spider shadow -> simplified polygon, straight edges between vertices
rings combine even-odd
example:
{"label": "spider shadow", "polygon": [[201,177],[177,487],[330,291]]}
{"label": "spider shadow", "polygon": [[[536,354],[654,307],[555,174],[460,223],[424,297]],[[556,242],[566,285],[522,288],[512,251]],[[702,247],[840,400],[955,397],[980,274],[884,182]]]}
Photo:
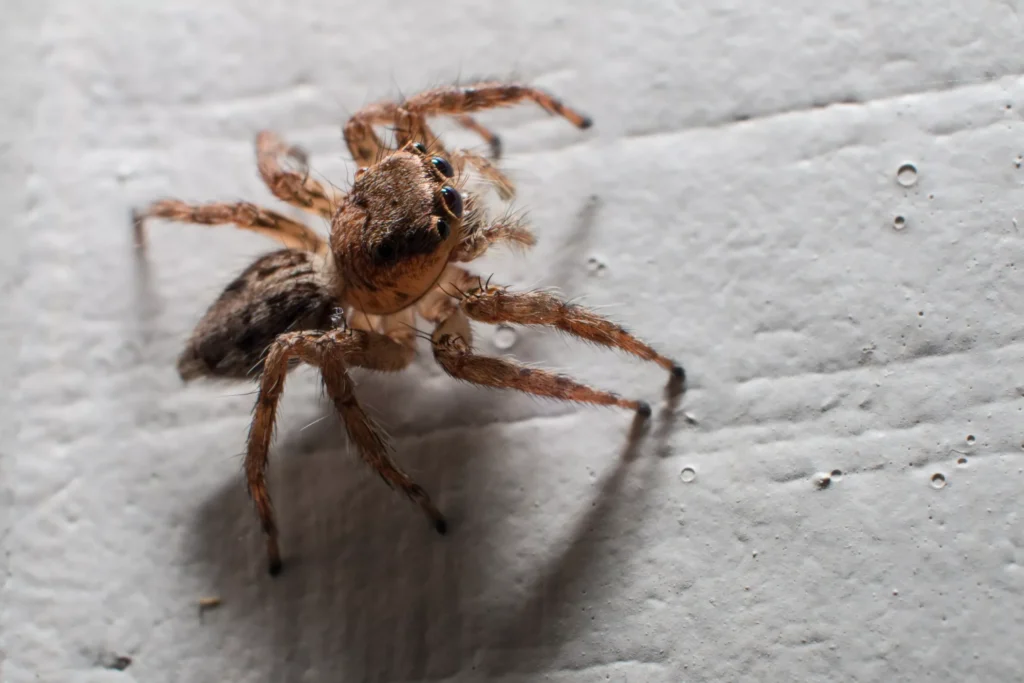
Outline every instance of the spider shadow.
{"label": "spider shadow", "polygon": [[[597,487],[590,509],[571,528],[558,551],[533,563],[528,587],[496,584],[487,548],[494,532],[508,538],[507,515],[518,507],[514,487],[486,483],[509,478],[500,426],[448,429],[396,438],[396,457],[432,495],[452,522],[447,537],[438,537],[414,506],[386,488],[349,450],[337,419],[325,409],[327,418],[304,430],[283,432],[276,446],[270,481],[277,505],[285,567],[279,578],[268,577],[261,535],[242,485],[228,481],[200,508],[191,545],[192,558],[223,602],[217,617],[231,621],[231,634],[245,644],[244,654],[267,680],[336,680],[339,671],[346,680],[417,680],[448,678],[471,666],[497,674],[529,667],[540,673],[561,644],[580,638],[590,623],[576,602],[589,588],[592,601],[616,573],[615,566],[603,566],[630,529],[642,523],[643,501],[621,496],[630,469],[644,463],[642,476],[651,476],[657,459],[639,455],[648,424],[635,422],[619,458]],[[486,414],[505,394],[497,391],[471,405],[459,405],[462,412]],[[367,385],[360,396],[371,408],[383,398]],[[519,596],[482,604],[480,595]],[[521,656],[523,647],[535,653],[533,660]]]}
{"label": "spider shadow", "polygon": [[580,289],[587,272],[580,268],[578,262],[579,255],[589,251],[593,233],[603,206],[603,199],[598,195],[594,194],[587,197],[577,212],[567,235],[563,238],[555,260],[551,267],[552,277],[550,282],[567,292],[574,292]]}
{"label": "spider shadow", "polygon": [[[576,639],[587,640],[588,623],[595,617],[585,618],[581,603],[600,603],[604,597],[596,587],[612,588],[614,594],[622,592],[621,563],[614,556],[628,556],[631,543],[646,518],[644,495],[628,495],[626,489],[631,473],[639,492],[648,491],[658,471],[658,460],[666,456],[685,388],[682,382],[671,380],[665,390],[665,403],[653,422],[635,418],[619,457],[601,481],[590,508],[573,526],[561,551],[541,569],[526,592],[527,598],[516,605],[509,605],[496,618],[476,668],[494,676],[513,674],[541,674],[556,668],[552,663],[563,646]],[[621,653],[609,653],[607,659],[596,662],[601,665],[619,661]],[[638,651],[634,656],[639,662],[655,655]],[[651,441],[653,453],[643,453],[643,445]],[[578,666],[578,662],[567,662],[557,668]]]}

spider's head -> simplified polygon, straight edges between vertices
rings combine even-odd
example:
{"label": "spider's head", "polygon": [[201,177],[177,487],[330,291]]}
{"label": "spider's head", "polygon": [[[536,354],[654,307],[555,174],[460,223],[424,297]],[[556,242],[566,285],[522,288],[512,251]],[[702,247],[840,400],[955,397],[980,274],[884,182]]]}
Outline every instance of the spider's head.
{"label": "spider's head", "polygon": [[452,165],[445,158],[430,155],[422,144],[414,143],[388,156],[373,166],[357,171],[352,189],[332,221],[330,245],[343,286],[346,301],[369,314],[388,314],[409,306],[426,293],[438,279],[461,236],[464,198],[456,187]]}

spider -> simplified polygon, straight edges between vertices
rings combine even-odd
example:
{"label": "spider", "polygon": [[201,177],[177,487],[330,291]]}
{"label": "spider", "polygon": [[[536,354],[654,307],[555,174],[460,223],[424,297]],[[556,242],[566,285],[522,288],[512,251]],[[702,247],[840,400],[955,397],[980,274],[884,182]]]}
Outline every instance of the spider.
{"label": "spider", "polygon": [[[467,164],[485,178],[504,200],[515,193],[510,180],[484,157],[467,151],[447,151],[428,126],[427,117],[445,115],[486,139],[496,159],[500,151],[500,138],[469,116],[471,112],[529,101],[585,130],[592,121],[538,88],[497,81],[427,90],[399,102],[379,102],[358,111],[344,124],[343,137],[358,167],[348,194],[339,193],[310,177],[307,154],[268,131],[259,132],[255,140],[258,170],[275,197],[331,222],[326,240],[305,224],[247,202],[194,204],[168,198],[132,212],[137,241],[142,246],[144,220],[156,218],[206,225],[234,225],[278,240],[285,248],[260,257],[231,282],[198,323],[176,365],[181,378],[258,379],[258,391],[244,459],[244,476],[265,536],[269,573],[276,576],[282,569],[277,527],[265,476],[278,403],[289,371],[302,362],[318,368],[326,391],[361,457],[387,484],[416,502],[439,533],[446,533],[447,522],[428,494],[395,464],[385,434],[360,405],[348,370],[351,366],[394,373],[410,365],[416,353],[417,317],[434,326],[429,336],[434,358],[448,375],[458,380],[575,402],[623,407],[646,419],[652,411],[648,403],[591,388],[571,378],[504,359],[479,355],[473,351],[470,321],[549,326],[587,341],[621,350],[663,366],[680,385],[685,379],[683,368],[614,323],[544,291],[516,292],[489,283],[458,264],[473,261],[498,242],[530,247],[536,239],[520,219],[489,219],[478,194],[465,190]],[[394,144],[386,145],[374,129],[383,125],[394,126]]]}

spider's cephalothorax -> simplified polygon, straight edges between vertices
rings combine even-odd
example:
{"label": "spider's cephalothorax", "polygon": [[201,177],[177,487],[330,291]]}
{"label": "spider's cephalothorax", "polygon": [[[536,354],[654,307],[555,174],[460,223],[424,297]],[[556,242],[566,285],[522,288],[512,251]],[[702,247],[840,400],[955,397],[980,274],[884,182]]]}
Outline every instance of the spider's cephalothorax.
{"label": "spider's cephalothorax", "polygon": [[[585,129],[591,121],[540,90],[521,85],[489,82],[422,92],[400,103],[382,102],[358,111],[344,126],[344,137],[359,169],[348,194],[336,194],[310,176],[305,153],[266,131],[256,136],[257,162],[262,178],[276,197],[331,222],[328,241],[303,223],[249,203],[191,205],[177,200],[160,200],[134,214],[137,241],[143,245],[143,220],[153,217],[210,225],[231,224],[276,238],[285,248],[260,257],[231,283],[201,319],[177,362],[182,378],[259,379],[259,388],[245,459],[246,481],[266,536],[270,573],[281,571],[278,535],[266,482],[266,467],[277,407],[288,371],[301,361],[319,368],[328,394],[362,458],[386,481],[418,503],[438,531],[445,532],[446,521],[425,491],[395,465],[383,431],[369,419],[356,397],[347,369],[354,366],[380,371],[400,371],[414,360],[417,318],[431,324],[433,357],[451,377],[480,385],[511,389],[568,401],[623,407],[648,417],[650,405],[589,387],[566,376],[474,353],[470,321],[548,326],[594,343],[619,349],[664,367],[682,389],[684,369],[616,324],[543,291],[519,292],[491,285],[458,264],[475,260],[496,242],[530,247],[535,239],[527,227],[512,217],[491,220],[464,183],[468,165],[505,199],[513,197],[513,183],[487,159],[467,151],[447,151],[428,127],[427,116],[450,115],[488,141],[496,158],[499,138],[467,115],[471,112],[529,100]],[[395,148],[386,147],[374,130],[379,124],[395,127]],[[281,158],[290,157],[303,172],[284,168]]]}
{"label": "spider's cephalothorax", "polygon": [[463,202],[461,193],[455,186],[452,165],[443,157],[430,155],[422,143],[415,143],[406,150],[395,152],[374,166],[358,171],[352,188],[333,217],[330,246],[339,277],[340,295],[347,304],[372,315],[389,315],[408,307],[421,298],[439,278],[462,235]]}

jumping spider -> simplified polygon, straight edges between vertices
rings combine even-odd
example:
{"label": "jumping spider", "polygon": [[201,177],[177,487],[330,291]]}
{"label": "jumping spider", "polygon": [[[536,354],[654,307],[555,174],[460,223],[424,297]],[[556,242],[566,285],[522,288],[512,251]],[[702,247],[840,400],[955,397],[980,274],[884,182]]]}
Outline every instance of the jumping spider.
{"label": "jumping spider", "polygon": [[[427,125],[427,116],[448,115],[489,142],[495,158],[500,148],[498,137],[468,116],[470,112],[530,101],[584,130],[592,121],[541,90],[517,84],[482,82],[470,86],[441,88],[422,92],[399,103],[383,102],[359,110],[344,126],[344,139],[358,167],[350,192],[338,194],[309,176],[306,154],[265,130],[256,137],[257,164],[262,178],[276,197],[331,222],[327,241],[306,225],[247,202],[192,205],[176,200],[157,201],[133,215],[136,234],[141,246],[143,220],[157,218],[208,225],[232,224],[276,239],[287,247],[260,257],[231,283],[200,320],[176,365],[184,381],[197,378],[260,379],[244,464],[248,489],[265,532],[270,574],[277,574],[282,566],[266,471],[276,411],[287,373],[300,362],[318,367],[329,395],[361,457],[391,486],[418,503],[437,531],[444,534],[447,522],[425,491],[394,464],[385,435],[359,405],[347,369],[352,366],[394,372],[409,366],[415,354],[417,316],[433,325],[432,354],[447,374],[459,380],[577,402],[619,406],[649,417],[650,405],[585,386],[565,376],[472,352],[470,321],[550,326],[593,343],[618,348],[668,369],[679,384],[684,380],[683,368],[613,323],[541,291],[518,293],[487,283],[457,264],[474,260],[499,241],[531,247],[534,235],[518,219],[489,220],[477,196],[465,190],[465,165],[472,165],[506,200],[514,194],[511,182],[483,157],[464,151],[447,152]],[[395,147],[384,145],[373,126],[394,125]],[[289,157],[302,172],[281,165]]]}

